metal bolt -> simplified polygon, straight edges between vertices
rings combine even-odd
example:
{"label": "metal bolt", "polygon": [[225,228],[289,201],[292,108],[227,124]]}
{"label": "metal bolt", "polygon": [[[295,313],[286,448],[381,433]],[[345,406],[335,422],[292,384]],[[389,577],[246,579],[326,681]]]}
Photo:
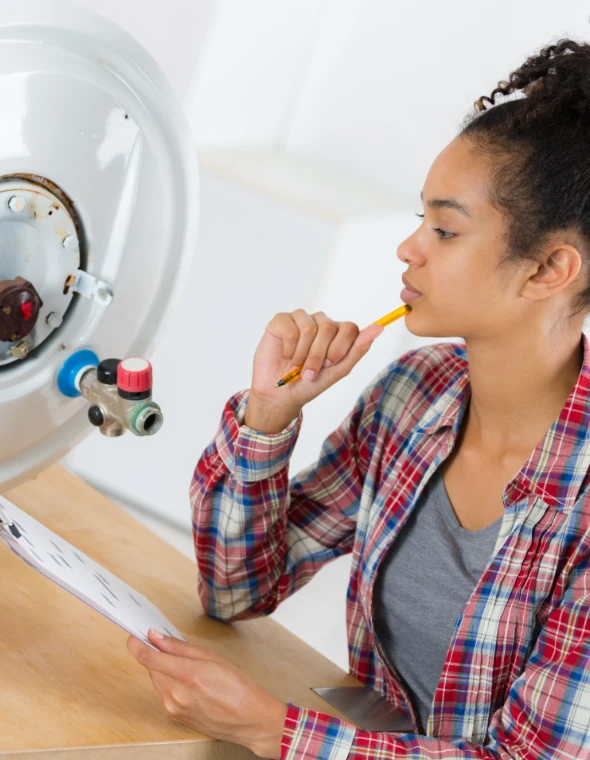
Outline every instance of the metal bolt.
{"label": "metal bolt", "polygon": [[24,209],[25,205],[25,201],[22,197],[16,196],[12,196],[9,200],[8,205],[11,211],[16,212],[20,212]]}
{"label": "metal bolt", "polygon": [[28,354],[32,346],[27,341],[22,341],[16,345],[11,347],[7,353],[17,359],[24,359]]}
{"label": "metal bolt", "polygon": [[69,236],[64,237],[62,245],[65,249],[69,251],[73,250],[78,247],[78,242],[75,236]]}
{"label": "metal bolt", "polygon": [[57,312],[52,312],[46,317],[46,322],[52,329],[58,328],[62,324],[63,320],[63,316]]}

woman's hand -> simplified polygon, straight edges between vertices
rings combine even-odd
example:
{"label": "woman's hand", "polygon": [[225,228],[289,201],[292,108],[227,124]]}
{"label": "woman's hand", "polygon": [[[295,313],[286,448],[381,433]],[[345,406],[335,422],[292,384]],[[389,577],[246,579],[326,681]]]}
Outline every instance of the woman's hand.
{"label": "woman's hand", "polygon": [[[297,417],[302,407],[350,373],[352,369],[369,350],[375,338],[383,332],[383,325],[373,324],[360,331],[355,323],[334,321],[321,312],[309,314],[302,308],[289,313],[283,312],[276,314],[268,325],[255,353],[251,386],[244,421],[247,426],[269,433],[279,432]],[[295,366],[302,366],[301,377],[277,389],[276,383]],[[307,379],[308,371],[312,377]]]}
{"label": "woman's hand", "polygon": [[168,636],[159,639],[150,629],[149,640],[161,651],[155,651],[134,636],[128,637],[127,647],[139,663],[145,667],[169,717],[175,721],[213,738],[242,745],[261,757],[280,760],[283,729],[288,706],[261,689],[241,671],[211,650]]}

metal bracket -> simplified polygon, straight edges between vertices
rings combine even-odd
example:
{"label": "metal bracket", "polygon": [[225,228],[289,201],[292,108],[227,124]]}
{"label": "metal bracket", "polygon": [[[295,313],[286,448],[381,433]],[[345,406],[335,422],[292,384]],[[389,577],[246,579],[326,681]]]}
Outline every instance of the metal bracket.
{"label": "metal bracket", "polygon": [[105,306],[109,304],[113,297],[113,292],[110,286],[106,283],[97,279],[84,270],[78,270],[75,274],[70,276],[66,282],[65,291],[69,289],[87,298],[97,301],[100,305]]}
{"label": "metal bracket", "polygon": [[30,336],[26,336],[23,340],[9,348],[7,353],[11,356],[17,359],[21,360],[27,357],[33,346]]}

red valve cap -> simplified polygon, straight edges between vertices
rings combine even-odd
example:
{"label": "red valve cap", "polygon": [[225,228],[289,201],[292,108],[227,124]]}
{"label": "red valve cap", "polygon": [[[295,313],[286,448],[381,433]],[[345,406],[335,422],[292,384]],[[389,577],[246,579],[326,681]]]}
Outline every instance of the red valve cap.
{"label": "red valve cap", "polygon": [[25,320],[30,320],[33,315],[33,303],[30,301],[26,301],[21,304],[20,309],[21,313]]}
{"label": "red valve cap", "polygon": [[120,390],[132,393],[139,393],[151,390],[152,386],[152,367],[149,361],[142,358],[128,358],[119,363],[117,369],[117,385]]}

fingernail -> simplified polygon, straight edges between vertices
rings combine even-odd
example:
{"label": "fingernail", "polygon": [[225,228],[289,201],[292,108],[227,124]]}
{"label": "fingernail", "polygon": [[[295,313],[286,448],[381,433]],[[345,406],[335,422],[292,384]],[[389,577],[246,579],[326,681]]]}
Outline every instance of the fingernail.
{"label": "fingernail", "polygon": [[332,363],[329,359],[325,359],[323,367],[328,367],[332,365]]}
{"label": "fingernail", "polygon": [[306,369],[302,374],[302,378],[305,380],[311,380],[315,377],[315,372],[310,369]]}
{"label": "fingernail", "polygon": [[162,640],[165,638],[163,634],[162,634],[158,631],[154,629],[150,629],[150,631],[155,638],[161,640]]}

